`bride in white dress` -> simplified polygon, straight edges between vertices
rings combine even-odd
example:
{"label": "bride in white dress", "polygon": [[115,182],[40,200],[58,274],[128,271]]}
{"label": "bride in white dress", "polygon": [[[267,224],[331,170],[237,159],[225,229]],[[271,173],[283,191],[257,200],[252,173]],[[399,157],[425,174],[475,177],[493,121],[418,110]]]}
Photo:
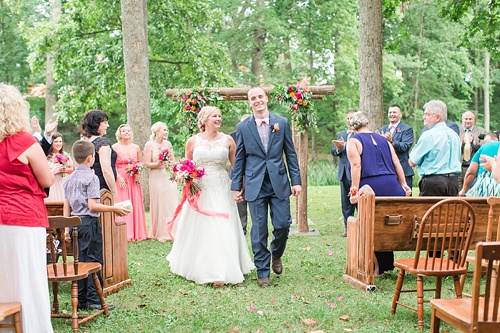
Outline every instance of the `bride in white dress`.
{"label": "bride in white dress", "polygon": [[235,200],[230,189],[230,180],[225,167],[228,161],[233,165],[236,146],[232,137],[218,131],[222,122],[220,110],[216,107],[204,106],[198,116],[198,124],[202,132],[193,136],[187,140],[185,157],[193,160],[196,164],[205,168],[205,174],[198,184],[201,189],[198,204],[200,211],[227,213],[229,218],[203,215],[195,211],[186,201],[183,206],[181,212],[175,220],[175,239],[171,251],[167,257],[172,272],[200,284],[212,283],[216,288],[226,284],[236,284],[244,281],[244,275],[249,273],[254,267],[249,254],[248,246],[244,237]]}

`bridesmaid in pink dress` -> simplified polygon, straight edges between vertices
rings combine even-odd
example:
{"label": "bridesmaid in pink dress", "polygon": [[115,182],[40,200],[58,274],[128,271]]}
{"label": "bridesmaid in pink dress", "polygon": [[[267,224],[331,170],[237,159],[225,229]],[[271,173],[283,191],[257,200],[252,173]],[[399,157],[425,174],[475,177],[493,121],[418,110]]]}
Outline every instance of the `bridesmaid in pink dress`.
{"label": "bridesmaid in pink dress", "polygon": [[67,178],[65,177],[74,171],[74,164],[72,158],[68,153],[63,151],[63,138],[61,133],[57,132],[52,132],[52,147],[50,152],[47,156],[48,163],[55,176],[55,180],[53,184],[50,188],[48,197],[43,200],[46,201],[64,201],[65,197],[64,196],[63,184]]}
{"label": "bridesmaid in pink dress", "polygon": [[140,147],[132,142],[133,135],[130,126],[126,124],[122,124],[118,128],[116,132],[117,143],[112,146],[117,154],[116,166],[117,174],[116,184],[117,194],[117,202],[126,200],[130,200],[132,204],[132,213],[126,216],[120,218],[126,222],[127,226],[127,237],[128,241],[139,241],[147,239],[147,234],[145,213],[141,186],[138,173],[131,175],[127,169],[132,169],[134,165],[138,166],[141,165],[141,154]]}
{"label": "bridesmaid in pink dress", "polygon": [[[170,180],[170,175],[167,171],[167,168],[171,168],[173,162],[175,162],[172,144],[167,140],[168,136],[168,129],[165,123],[161,122],[156,122],[151,128],[152,133],[149,141],[145,144],[144,151],[144,158],[145,164],[150,170],[149,180],[150,198],[150,216],[151,226],[150,237],[162,241],[172,240],[167,231],[167,226],[166,221],[172,218],[178,203],[177,183]],[[169,162],[159,160],[159,153],[167,148],[169,152]]]}

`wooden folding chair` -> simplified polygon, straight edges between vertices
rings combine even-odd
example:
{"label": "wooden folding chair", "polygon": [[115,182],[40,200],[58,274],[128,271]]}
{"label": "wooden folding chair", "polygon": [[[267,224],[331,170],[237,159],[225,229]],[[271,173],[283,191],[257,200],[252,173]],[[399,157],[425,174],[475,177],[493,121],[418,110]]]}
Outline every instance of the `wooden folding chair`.
{"label": "wooden folding chair", "polygon": [[[487,201],[490,207],[488,214],[488,219],[486,233],[485,242],[496,241],[500,241],[500,197],[488,197]],[[468,269],[470,263],[474,263],[475,259],[475,256],[468,256],[466,260],[466,264]],[[467,273],[473,273],[468,270],[466,274],[462,275],[461,280],[462,289],[463,289]],[[471,294],[464,293],[465,296],[471,297]],[[492,233],[495,231],[495,234]]]}
{"label": "wooden folding chair", "polygon": [[[49,247],[52,260],[47,266],[48,280],[52,283],[53,299],[52,318],[72,318],[72,330],[78,333],[78,326],[90,320],[103,313],[108,316],[109,312],[104,299],[102,289],[97,274],[101,269],[101,264],[93,262],[79,262],[78,257],[78,235],[77,228],[81,223],[80,217],[74,216],[70,217],[58,216],[49,216],[49,229],[47,233],[48,240],[47,243]],[[77,311],[78,309],[78,290],[77,281],[85,279],[92,273],[93,281],[101,303],[101,309],[94,312],[88,315],[79,315]],[[71,282],[71,293],[72,315],[59,313],[58,289],[58,282],[68,281]],[[72,231],[72,236],[73,262],[67,261],[67,255],[66,246],[64,246],[65,238],[64,239],[65,228],[70,228]],[[56,256],[58,253],[63,262],[56,262]],[[59,246],[56,248],[54,240],[55,238],[59,240]]]}
{"label": "wooden folding chair", "polygon": [[[476,246],[476,256],[474,268],[472,298],[452,299],[441,299],[431,300],[432,311],[431,316],[431,332],[435,333],[439,332],[440,322],[442,320],[454,327],[464,332],[487,332],[489,333],[500,332],[500,280],[499,276],[500,268],[500,242],[479,242]],[[486,280],[484,285],[481,280],[483,267],[486,267]]]}
{"label": "wooden folding chair", "polygon": [[[395,259],[394,266],[400,269],[394,293],[391,314],[395,314],[397,305],[401,305],[417,312],[418,316],[418,329],[424,329],[424,302],[428,302],[424,297],[424,291],[434,291],[436,300],[440,298],[441,294],[442,278],[448,276],[453,276],[456,295],[457,299],[462,297],[462,290],[459,277],[467,271],[465,261],[475,223],[475,215],[471,205],[463,199],[455,198],[447,198],[433,205],[424,215],[421,222],[415,226],[415,235],[418,235],[414,258]],[[401,292],[417,292],[417,307],[412,307],[399,301]],[[404,279],[406,272],[417,276],[417,289],[409,290],[402,290]],[[435,288],[429,289],[424,289],[423,276],[434,276],[436,280]]]}
{"label": "wooden folding chair", "polygon": [[0,303],[0,321],[4,320],[9,316],[13,316],[12,324],[4,323],[0,323],[0,328],[14,328],[16,333],[22,333],[22,327],[20,314],[22,308],[21,303],[17,302],[13,302],[9,303]]}

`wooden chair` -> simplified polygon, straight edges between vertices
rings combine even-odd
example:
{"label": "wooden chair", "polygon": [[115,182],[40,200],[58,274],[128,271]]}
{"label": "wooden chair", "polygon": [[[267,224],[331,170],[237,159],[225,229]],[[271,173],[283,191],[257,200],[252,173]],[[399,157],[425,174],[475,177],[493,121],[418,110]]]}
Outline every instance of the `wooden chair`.
{"label": "wooden chair", "polygon": [[[48,244],[52,260],[47,266],[48,280],[52,283],[53,299],[52,318],[72,318],[72,330],[78,333],[78,326],[90,320],[103,313],[108,316],[109,312],[104,299],[102,289],[97,274],[101,269],[100,263],[88,262],[79,262],[78,257],[78,237],[77,226],[81,224],[80,217],[49,216]],[[78,290],[77,281],[85,279],[92,274],[94,284],[101,302],[101,309],[94,312],[88,315],[79,315],[77,311],[78,309]],[[58,288],[58,282],[71,281],[71,293],[72,315],[59,313]],[[64,241],[64,236],[65,228],[69,228],[72,230],[73,262],[67,261],[67,255],[66,246],[61,246]],[[57,249],[55,246],[54,238],[61,240]],[[62,262],[56,262],[56,255],[58,252]]]}
{"label": "wooden chair", "polygon": [[[485,242],[496,241],[500,241],[500,197],[488,197],[487,201],[489,205],[488,218],[486,233]],[[475,256],[468,256],[466,259],[467,268],[469,268],[469,264],[475,262]],[[463,289],[467,273],[473,273],[468,270],[466,274],[462,275],[461,280],[462,289]],[[464,295],[471,297],[471,294],[464,293]],[[493,231],[495,231],[495,237],[493,237]]]}
{"label": "wooden chair", "polygon": [[[500,332],[500,279],[498,275],[500,271],[500,242],[479,242],[476,247],[476,257],[473,276],[473,285],[472,298],[452,299],[441,299],[431,300],[432,311],[431,316],[431,332],[435,333],[439,332],[440,321],[443,320],[452,326],[464,332]],[[486,268],[486,282],[482,285],[481,281],[484,264]]]}
{"label": "wooden chair", "polygon": [[[462,297],[462,290],[459,277],[467,271],[465,261],[475,223],[475,215],[471,205],[461,198],[447,198],[433,205],[424,215],[420,223],[416,223],[413,238],[417,237],[417,244],[414,258],[395,259],[394,266],[400,269],[394,293],[391,314],[395,314],[398,304],[418,312],[418,329],[424,329],[424,302],[428,302],[424,297],[424,291],[434,291],[436,300],[440,298],[441,294],[442,278],[448,276],[453,276],[456,295],[457,299]],[[401,292],[417,292],[417,307],[412,307],[399,301]],[[402,290],[404,279],[406,272],[417,276],[417,290]],[[424,289],[423,276],[434,276],[436,280],[435,288],[429,289]]]}
{"label": "wooden chair", "polygon": [[13,315],[13,320],[12,324],[4,323],[0,323],[0,328],[15,328],[15,333],[22,333],[22,329],[20,313],[22,308],[21,303],[17,302],[13,302],[11,303],[0,303],[0,321],[2,321],[9,316]]}

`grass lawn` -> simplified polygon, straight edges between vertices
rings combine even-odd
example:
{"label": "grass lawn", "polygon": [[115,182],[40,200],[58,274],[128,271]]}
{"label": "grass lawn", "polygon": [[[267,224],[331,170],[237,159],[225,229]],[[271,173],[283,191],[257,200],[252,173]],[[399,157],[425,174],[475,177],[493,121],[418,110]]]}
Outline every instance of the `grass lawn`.
{"label": "grass lawn", "polygon": [[[321,236],[291,236],[283,260],[283,273],[280,277],[271,272],[271,288],[261,288],[257,285],[255,271],[251,273],[241,285],[218,288],[193,283],[171,273],[165,258],[171,248],[171,243],[148,241],[129,243],[128,252],[129,270],[133,285],[106,298],[108,303],[116,306],[109,317],[101,316],[79,327],[81,332],[240,332],[420,332],[417,328],[417,313],[399,306],[395,315],[389,315],[397,274],[395,270],[386,280],[376,280],[377,292],[369,293],[351,287],[341,280],[345,269],[346,247],[346,238],[341,237],[343,227],[338,186],[308,187],[308,215],[314,225],[309,227],[320,230]],[[52,319],[55,332],[71,332],[70,320]],[[69,286],[61,284],[61,294],[62,308],[69,312]],[[453,297],[452,279],[446,279],[443,284],[443,297]],[[425,314],[426,331],[430,324],[430,305],[426,303]],[[405,286],[415,288],[415,277],[407,276]],[[416,294],[404,298],[416,305]],[[395,257],[411,256],[414,254],[398,252]],[[455,331],[442,322],[441,330]]]}

